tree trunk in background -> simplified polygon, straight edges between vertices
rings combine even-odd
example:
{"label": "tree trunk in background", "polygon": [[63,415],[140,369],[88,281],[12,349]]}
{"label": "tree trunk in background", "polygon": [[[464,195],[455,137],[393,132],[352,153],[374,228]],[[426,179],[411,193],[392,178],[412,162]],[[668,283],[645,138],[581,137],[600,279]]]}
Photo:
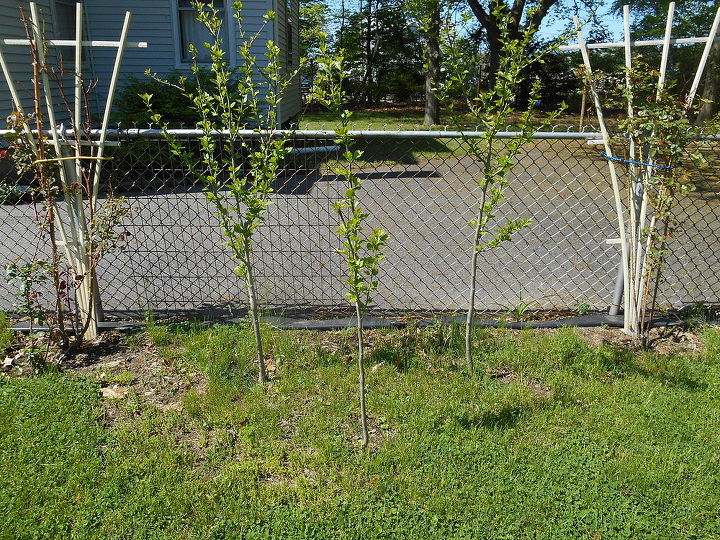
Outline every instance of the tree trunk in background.
{"label": "tree trunk in background", "polygon": [[367,0],[367,22],[366,32],[364,37],[365,69],[362,80],[363,84],[364,101],[367,106],[372,102],[370,87],[372,81],[373,73],[372,42],[372,0]]}
{"label": "tree trunk in background", "polygon": [[488,44],[489,68],[488,78],[483,86],[487,88],[493,88],[495,84],[495,78],[499,68],[502,45],[500,40],[501,32],[499,21],[492,8],[498,6],[510,16],[508,31],[509,38],[516,39],[520,37],[527,28],[532,27],[538,29],[552,6],[559,2],[559,0],[539,0],[533,4],[534,8],[531,15],[524,18],[526,11],[526,0],[513,0],[511,4],[510,0],[492,0],[487,7],[481,5],[480,0],[467,0],[469,7],[481,26],[485,31]]}
{"label": "tree trunk in background", "polygon": [[425,32],[426,37],[425,96],[425,104],[424,125],[430,126],[440,124],[440,107],[436,89],[440,76],[440,29],[441,21],[440,4],[439,0],[433,0],[427,28]]}
{"label": "tree trunk in background", "polygon": [[696,124],[701,124],[712,118],[718,110],[717,102],[720,98],[720,41],[716,40],[711,48],[707,66],[703,90],[702,99],[708,101],[701,105],[700,111],[696,120]]}

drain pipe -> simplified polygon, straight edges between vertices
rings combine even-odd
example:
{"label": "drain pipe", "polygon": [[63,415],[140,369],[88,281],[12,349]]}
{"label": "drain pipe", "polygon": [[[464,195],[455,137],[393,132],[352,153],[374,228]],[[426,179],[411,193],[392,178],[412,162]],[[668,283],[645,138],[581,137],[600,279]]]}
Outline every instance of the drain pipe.
{"label": "drain pipe", "polygon": [[624,286],[624,269],[622,259],[619,263],[618,268],[613,298],[612,303],[609,309],[609,315],[619,315],[623,304]]}

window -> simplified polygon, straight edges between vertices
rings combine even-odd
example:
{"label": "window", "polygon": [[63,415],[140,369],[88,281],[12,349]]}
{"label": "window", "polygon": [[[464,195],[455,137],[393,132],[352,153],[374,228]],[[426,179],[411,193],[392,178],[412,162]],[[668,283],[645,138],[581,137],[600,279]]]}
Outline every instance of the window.
{"label": "window", "polygon": [[76,7],[77,0],[55,0],[54,6],[55,24],[55,34],[57,39],[75,39]]}
{"label": "window", "polygon": [[[189,51],[190,45],[192,45],[198,50],[198,62],[210,62],[210,56],[204,44],[212,41],[211,35],[202,23],[197,20],[197,10],[192,4],[191,0],[178,0],[180,49],[180,58],[182,63],[188,63],[192,61],[192,56]],[[226,11],[224,0],[203,0],[207,5],[208,10],[213,6],[218,12],[223,21],[223,26],[221,32],[221,38],[226,49],[228,45],[228,36]]]}
{"label": "window", "polygon": [[287,24],[287,62],[290,67],[294,66],[294,37],[292,21],[288,17]]}

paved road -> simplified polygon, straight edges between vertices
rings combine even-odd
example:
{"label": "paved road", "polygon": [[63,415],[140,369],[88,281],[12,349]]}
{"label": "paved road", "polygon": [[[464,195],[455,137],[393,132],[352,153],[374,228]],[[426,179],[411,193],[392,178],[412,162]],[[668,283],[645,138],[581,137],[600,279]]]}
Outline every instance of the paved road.
{"label": "paved road", "polygon": [[[604,243],[616,235],[611,190],[606,178],[606,164],[580,141],[543,141],[531,147],[513,171],[512,187],[497,213],[498,217],[530,217],[532,225],[517,235],[516,240],[486,254],[482,261],[477,304],[486,309],[506,309],[522,302],[532,302],[532,308],[564,309],[584,304],[603,309],[611,299],[619,255],[618,247]],[[381,286],[376,297],[377,308],[396,311],[461,309],[466,305],[471,205],[478,192],[474,180],[481,171],[471,158],[443,156],[427,160],[406,159],[404,163],[376,163],[361,170],[364,187],[362,201],[372,217],[372,226],[383,226],[390,234],[387,259],[382,263]],[[127,195],[134,210],[127,227],[133,238],[126,251],[108,257],[100,267],[104,304],[108,311],[190,311],[201,314],[244,305],[245,293],[220,242],[214,218],[199,190],[177,189]],[[259,292],[266,305],[288,309],[343,306],[343,261],[337,253],[337,219],[331,204],[345,191],[334,175],[306,171],[287,179],[273,200],[257,251]],[[683,203],[696,207],[690,219],[685,214],[674,240],[676,249],[668,279],[662,289],[662,304],[675,306],[694,301],[720,302],[719,258],[720,202],[715,194],[697,193]],[[33,254],[33,209],[28,205],[1,208],[4,233],[0,247],[0,261]],[[12,302],[12,289],[0,283],[0,305],[6,309]]]}

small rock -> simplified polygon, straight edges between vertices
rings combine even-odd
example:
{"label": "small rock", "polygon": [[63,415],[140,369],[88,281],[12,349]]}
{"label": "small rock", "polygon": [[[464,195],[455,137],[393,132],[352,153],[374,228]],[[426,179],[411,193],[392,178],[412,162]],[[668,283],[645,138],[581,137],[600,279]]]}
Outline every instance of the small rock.
{"label": "small rock", "polygon": [[99,365],[98,367],[105,368],[111,368],[119,366],[121,364],[121,360],[115,360],[117,361],[112,361],[100,364]]}
{"label": "small rock", "polygon": [[113,385],[112,387],[107,387],[101,388],[101,393],[104,398],[109,399],[120,399],[126,396],[128,392],[128,387],[124,386]]}
{"label": "small rock", "polygon": [[178,401],[179,402],[175,402],[167,404],[161,405],[160,409],[167,411],[181,411],[182,409],[182,404]]}
{"label": "small rock", "polygon": [[371,373],[376,373],[383,365],[382,363],[378,363],[371,368]]}
{"label": "small rock", "polygon": [[3,361],[2,365],[2,369],[5,370],[10,370],[13,366],[14,362],[14,358],[10,357],[6,357]]}

